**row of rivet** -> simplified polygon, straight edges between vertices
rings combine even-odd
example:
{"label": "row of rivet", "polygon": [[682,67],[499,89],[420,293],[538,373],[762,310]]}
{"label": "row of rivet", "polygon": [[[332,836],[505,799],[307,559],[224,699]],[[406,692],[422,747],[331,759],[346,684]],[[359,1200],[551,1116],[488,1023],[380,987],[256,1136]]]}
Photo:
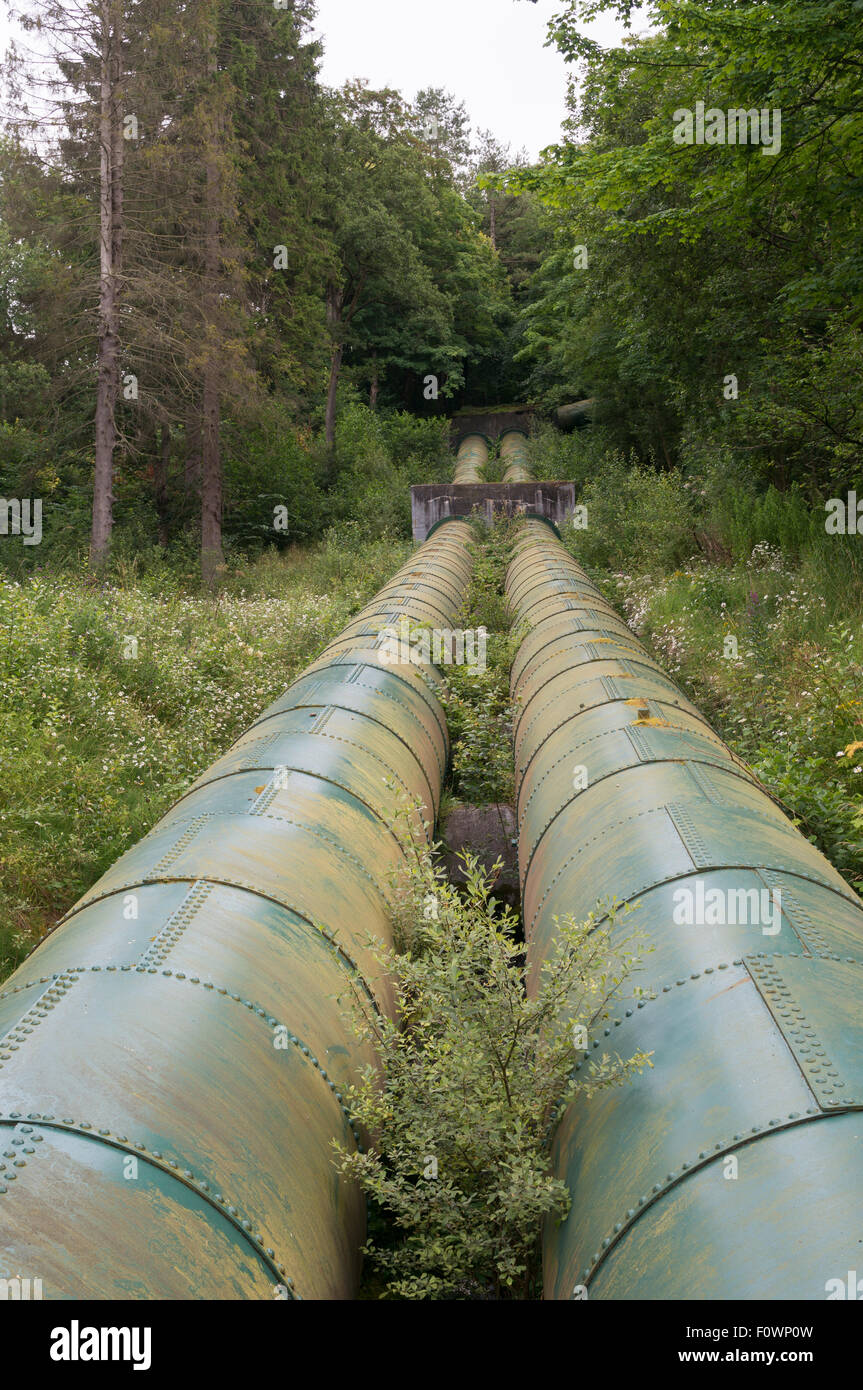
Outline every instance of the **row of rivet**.
{"label": "row of rivet", "polygon": [[[845,1088],[839,1071],[819,1041],[816,1032],[805,1020],[802,1009],[799,1005],[791,1003],[791,992],[777,968],[766,957],[747,961],[749,971],[783,1032],[787,1034],[799,1064],[810,1087],[823,1108],[854,1106],[857,1102],[851,1097],[834,1098],[834,1088]],[[783,955],[778,954],[771,958],[782,960]],[[819,1075],[823,1067],[825,1080]]]}
{"label": "row of rivet", "polygon": [[[319,767],[301,765],[293,760],[290,764],[280,764],[279,767],[284,774],[295,772],[320,780],[325,780],[348,794],[363,806],[392,833],[385,811],[366,800],[355,788],[346,781],[338,781],[333,774],[333,769],[328,769],[325,778]],[[206,785],[213,785],[217,782],[248,772],[260,773],[264,772],[275,773],[277,766],[268,767],[249,765],[234,768],[228,773],[223,773],[214,778]],[[92,899],[87,899],[69,912],[68,916]]]}
{"label": "row of rivet", "polygon": [[[286,1266],[278,1261],[274,1250],[264,1245],[264,1236],[259,1232],[254,1233],[252,1224],[229,1199],[220,1192],[213,1192],[211,1183],[195,1177],[191,1169],[181,1166],[177,1160],[167,1158],[158,1150],[152,1150],[141,1141],[130,1141],[125,1134],[115,1133],[106,1128],[98,1128],[89,1122],[63,1117],[58,1119],[51,1113],[9,1111],[6,1115],[0,1114],[0,1126],[12,1122],[22,1136],[32,1136],[33,1140],[41,1142],[43,1138],[22,1121],[27,1120],[34,1124],[106,1141],[113,1147],[135,1154],[144,1154],[145,1160],[198,1193],[211,1205],[218,1207],[267,1260],[278,1281],[286,1287],[291,1298],[300,1299],[293,1286],[293,1279],[286,1276]],[[0,1182],[0,1196],[9,1190]],[[4,1177],[6,1181],[15,1176],[6,1170]],[[24,1161],[15,1166],[27,1166]]]}
{"label": "row of rivet", "polygon": [[[860,902],[852,898],[850,888],[847,894],[842,892],[834,883],[816,876],[812,873],[801,873],[800,868],[792,865],[769,865],[734,863],[715,863],[701,868],[711,870],[735,870],[761,872],[767,867],[774,872],[790,875],[803,881],[811,883],[835,893],[846,902],[851,902],[858,907]],[[624,903],[638,897],[643,893],[693,875],[700,870],[688,870],[662,879],[645,882],[627,894],[620,902]],[[544,903],[555,883],[568,865],[579,854],[577,852],[568,858],[551,880],[537,907],[526,932],[529,939],[533,932],[534,926]]]}
{"label": "row of rivet", "polygon": [[[380,688],[360,681],[352,682],[362,689],[370,691],[374,699],[388,700],[406,714],[411,722],[420,733],[424,735],[432,746],[441,776],[446,771],[443,764],[435,742],[429,731],[406,704],[391,693]],[[302,708],[304,705],[292,705],[274,712],[265,719],[275,718],[291,709]],[[346,705],[339,705],[336,699],[336,707],[360,714],[366,713],[367,717],[374,718],[366,712]],[[389,725],[380,720],[375,720],[391,732],[396,733]],[[253,727],[260,727],[260,722]]]}
{"label": "row of rivet", "polygon": [[[635,1206],[627,1209],[624,1220],[615,1223],[612,1234],[603,1238],[600,1248],[581,1272],[580,1279],[583,1286],[596,1275],[599,1265],[605,1260],[611,1249],[642,1215],[674,1186],[733,1150],[766,1134],[778,1132],[820,1119],[828,1118],[824,1111],[816,1107],[809,1107],[803,1112],[790,1112],[785,1116],[770,1119],[766,1124],[753,1126],[746,1131],[735,1133],[729,1141],[718,1140],[712,1149],[699,1151],[697,1159],[684,1161],[679,1168],[668,1173],[664,1182],[654,1184],[650,1192],[639,1197]],[[578,1297],[574,1290],[570,1299]]]}
{"label": "row of rivet", "polygon": [[[305,911],[291,903],[262,893],[258,887],[245,881],[226,878],[211,878],[205,881],[214,886],[236,887],[272,902],[293,913],[304,921],[324,938],[331,946],[335,954],[355,973],[372,1003],[378,1008],[375,998],[356,961],[326,928],[309,917]],[[167,877],[162,879],[133,880],[116,886],[98,897],[82,904],[75,910],[79,911],[95,902],[146,886],[150,883],[173,884],[177,882],[176,878]],[[132,965],[104,966],[106,970],[118,969],[125,971],[132,969]],[[9,994],[31,987],[34,982],[10,989]],[[70,971],[81,971],[87,967],[70,967]],[[0,999],[6,996],[0,992]],[[104,967],[91,967],[98,970]]]}
{"label": "row of rivet", "polygon": [[[532,674],[548,661],[554,661],[562,650],[584,651],[585,657],[581,665],[586,666],[598,662],[619,661],[637,662],[659,672],[662,668],[653,665],[644,648],[632,634],[628,643],[614,637],[599,635],[587,637],[585,630],[573,629],[569,624],[566,629],[549,637],[539,628],[534,629],[531,636],[546,636],[546,640],[538,645],[535,654],[531,652],[532,644],[529,637],[521,643],[511,673],[511,687],[515,692],[519,688],[529,667]],[[535,655],[558,643],[553,652],[534,666]],[[613,653],[597,650],[609,645],[615,648]],[[517,667],[523,655],[523,665]],[[580,640],[573,643],[575,636]]]}
{"label": "row of rivet", "polygon": [[830,949],[827,940],[797,896],[795,890],[788,886],[773,870],[761,869],[760,874],[769,889],[781,888],[783,910],[802,938],[810,941],[819,954],[829,954]]}
{"label": "row of rivet", "polygon": [[[596,710],[610,709],[616,705],[629,706],[632,702],[632,697],[619,696],[614,699],[597,700],[592,705],[582,701],[576,710],[568,714],[556,724],[550,727],[525,763],[520,761],[520,781],[524,779],[531,765],[547,742],[562,729],[579,718],[581,714],[589,714]],[[678,703],[661,700],[654,697],[645,697],[644,706],[651,705],[656,708],[666,707],[670,710],[676,708],[678,712],[690,715],[690,710],[682,710]],[[607,729],[600,734],[582,742],[587,743],[595,741],[595,737],[604,737],[623,732],[629,734],[635,726],[630,722]],[[707,741],[713,746],[722,746],[719,739],[712,737],[710,727],[700,715],[690,716],[707,731]],[[701,730],[691,730],[688,726],[676,724],[667,721],[663,727],[700,736]],[[569,749],[566,757],[577,756],[577,749],[582,745],[579,741],[575,750]],[[548,706],[544,708],[532,723],[547,713]],[[642,762],[641,748],[636,746],[635,750]],[[519,756],[522,741],[519,737],[517,755]],[[530,726],[525,730],[524,739],[529,735]]]}
{"label": "row of rivet", "polygon": [[[333,1094],[359,1147],[360,1137],[341,1093],[319,1060],[299,1037],[289,1031],[286,1024],[281,1024],[261,1006],[224,986],[217,986],[213,981],[203,980],[197,975],[188,976],[185,972],[168,969],[159,970],[154,966],[142,964],[133,965],[94,965],[88,968],[92,973],[134,972],[139,974],[160,975],[166,978],[184,981],[239,1003],[259,1017],[265,1019],[270,1028],[283,1028],[288,1042],[295,1046],[304,1058],[319,1072]],[[54,987],[38,999],[24,1019],[29,1019],[30,1015],[41,1008],[54,1006],[43,1004],[43,999],[51,998],[55,993],[59,999],[75,982],[75,978],[71,978],[64,988]],[[77,977],[88,969],[80,966],[68,970],[65,975]]]}
{"label": "row of rivet", "polygon": [[0,1040],[0,1067],[10,1060],[49,1012],[66,994],[75,983],[77,977],[68,970],[49,978],[54,982],[34,1002],[28,1010]]}
{"label": "row of rivet", "polygon": [[[619,725],[605,730],[588,738],[583,738],[548,764],[533,785],[526,801],[519,811],[519,828],[521,829],[531,801],[545,781],[560,766],[578,760],[583,750],[606,739],[610,739],[622,734],[630,741],[636,761],[623,764],[613,769],[614,774],[627,768],[641,766],[646,763],[670,762],[679,763],[683,760],[677,758],[660,758],[655,756],[645,759],[642,755],[642,751],[632,737],[632,725]],[[704,753],[697,758],[692,755],[692,761],[702,761],[712,766],[725,767],[729,766],[717,751],[716,758],[710,758]],[[528,770],[534,758],[534,754],[522,770],[518,785],[519,800]]]}
{"label": "row of rivet", "polygon": [[[209,813],[212,819],[217,821],[234,817],[245,818],[249,816],[292,826],[307,832],[331,846],[346,858],[376,890],[388,907],[390,899],[384,886],[372,875],[361,861],[339,841],[318,827],[288,816],[267,813],[258,809],[259,802],[271,788],[267,787],[259,796],[249,810],[225,810]],[[272,789],[275,794],[280,790],[277,777],[278,769],[273,769]]]}
{"label": "row of rivet", "polygon": [[199,832],[211,819],[211,813],[202,813],[194,818],[171,847],[153,867],[153,872],[157,874],[164,872],[172,866],[197,836]]}
{"label": "row of rivet", "polygon": [[[587,681],[575,681],[541,705],[522,731],[520,718],[516,732],[518,744],[527,736],[538,721],[545,719],[553,706],[561,701],[571,701],[577,687],[597,679],[589,676]],[[707,724],[704,718],[677,689],[670,681],[666,688],[669,699],[655,694],[644,698],[658,704],[665,704],[683,710],[694,719]],[[595,700],[591,705],[581,701],[577,711],[596,709],[608,704],[624,702],[634,697],[622,692],[610,693],[605,685],[606,699]],[[528,704],[522,707],[522,717],[533,700],[541,695],[551,683],[561,676],[573,671],[583,671],[583,664],[576,663],[572,666],[559,669],[541,686],[537,689]],[[567,715],[555,728],[562,727],[573,715]],[[670,699],[676,690],[681,699]],[[601,682],[612,678],[600,677]]]}
{"label": "row of rivet", "polygon": [[214,885],[204,880],[196,880],[179,907],[169,918],[162,930],[154,936],[149,946],[139,959],[138,964],[145,966],[162,964],[193,920],[200,908],[212,893]]}

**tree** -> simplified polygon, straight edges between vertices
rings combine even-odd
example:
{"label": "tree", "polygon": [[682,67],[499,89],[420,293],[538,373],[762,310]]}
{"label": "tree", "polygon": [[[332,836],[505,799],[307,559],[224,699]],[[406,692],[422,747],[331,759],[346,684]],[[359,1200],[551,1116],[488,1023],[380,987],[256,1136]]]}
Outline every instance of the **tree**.
{"label": "tree", "polygon": [[[586,65],[580,100],[573,103],[567,139],[544,165],[515,173],[509,187],[533,192],[547,206],[556,224],[558,247],[545,263],[524,319],[535,390],[578,389],[598,398],[598,413],[618,444],[668,463],[686,458],[701,468],[708,439],[720,439],[753,476],[784,488],[804,477],[812,488],[825,484],[836,441],[863,410],[863,399],[850,373],[842,393],[823,392],[824,419],[816,436],[802,431],[795,397],[808,392],[815,361],[833,384],[841,378],[841,362],[828,362],[859,328],[863,297],[863,250],[856,185],[862,174],[863,99],[858,78],[863,42],[863,16],[856,7],[825,0],[773,4],[763,0],[717,0],[709,6],[662,0],[649,7],[657,32],[606,51],[581,34],[577,21],[606,10],[625,18],[634,8],[624,0],[569,0],[551,27],[563,55]],[[747,138],[754,122],[759,139],[737,140],[738,115],[729,126],[735,139],[685,141],[684,116],[699,105],[719,112],[724,136],[726,112],[742,113]],[[575,268],[571,253],[580,246],[590,262]]]}

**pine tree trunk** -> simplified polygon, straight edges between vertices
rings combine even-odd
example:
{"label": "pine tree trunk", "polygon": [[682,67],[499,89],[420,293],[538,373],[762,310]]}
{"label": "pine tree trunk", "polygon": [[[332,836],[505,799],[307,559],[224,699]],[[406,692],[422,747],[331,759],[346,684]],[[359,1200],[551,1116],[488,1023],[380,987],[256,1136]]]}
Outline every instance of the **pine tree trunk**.
{"label": "pine tree trunk", "polygon": [[[220,446],[220,395],[218,353],[216,339],[218,331],[218,290],[220,266],[219,170],[217,153],[219,135],[217,110],[213,103],[205,169],[206,191],[206,207],[204,265],[205,332],[208,340],[204,366],[202,401],[201,494],[201,560],[203,581],[209,588],[214,585],[223,562],[222,539],[222,476]],[[208,56],[208,72],[214,77],[217,71],[215,41],[213,36]]]}
{"label": "pine tree trunk", "polygon": [[171,448],[171,432],[168,423],[163,423],[161,429],[161,439],[155,467],[155,475],[154,498],[157,517],[158,542],[161,547],[167,548],[169,541],[170,512],[168,494],[168,477]]}
{"label": "pine tree trunk", "polygon": [[113,523],[113,474],[116,427],[115,415],[120,373],[119,311],[120,303],[119,277],[121,265],[123,226],[123,181],[122,114],[120,108],[120,68],[122,40],[110,0],[102,0],[100,7],[101,46],[100,83],[100,262],[95,431],[94,484],[90,554],[91,567],[98,568],[107,558]]}
{"label": "pine tree trunk", "polygon": [[184,474],[183,480],[185,492],[189,498],[197,497],[200,489],[201,469],[201,425],[200,412],[197,402],[188,404],[186,412]]}
{"label": "pine tree trunk", "polygon": [[336,407],[337,392],[344,351],[344,346],[339,335],[340,333],[344,295],[341,289],[331,286],[327,290],[327,322],[333,338],[331,354],[331,363],[326,411],[325,428],[326,444],[332,449],[335,439]]}

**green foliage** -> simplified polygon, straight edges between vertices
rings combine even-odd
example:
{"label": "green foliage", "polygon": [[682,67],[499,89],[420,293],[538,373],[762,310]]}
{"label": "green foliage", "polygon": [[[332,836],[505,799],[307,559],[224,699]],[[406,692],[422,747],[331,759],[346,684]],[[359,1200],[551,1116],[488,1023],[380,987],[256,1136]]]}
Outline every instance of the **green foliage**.
{"label": "green foliage", "polygon": [[424,481],[442,481],[450,476],[452,463],[447,441],[447,422],[441,419],[422,420],[403,412],[389,414],[379,413],[353,399],[345,403],[338,415],[334,457],[330,462],[331,474],[329,502],[333,521],[343,518],[356,524],[365,538],[369,540],[387,535],[408,539],[411,535],[410,484]]}
{"label": "green foliage", "polygon": [[[582,21],[592,14],[632,12],[628,0],[566,0],[551,25],[552,37],[567,60],[583,59],[582,84],[572,101],[566,139],[545,163],[501,177],[497,185],[541,199],[555,226],[555,243],[532,280],[522,316],[522,357],[535,398],[552,405],[578,394],[597,397],[596,415],[621,453],[669,464],[685,460],[688,440],[700,439],[706,454],[725,454],[731,479],[746,477],[745,492],[799,484],[809,502],[853,488],[860,480],[863,253],[858,187],[863,176],[863,107],[859,79],[863,11],[844,0],[713,0],[655,0],[646,7],[655,32],[606,48],[585,37]],[[747,143],[681,144],[673,136],[681,113],[700,102],[707,108],[781,111],[781,148],[770,155]],[[586,248],[587,264],[576,265],[575,247]],[[732,375],[737,381],[737,396],[724,392]]]}
{"label": "green foliage", "polygon": [[485,671],[465,666],[447,668],[447,691],[443,699],[452,741],[451,790],[462,801],[474,805],[511,802],[514,797],[512,735],[512,709],[509,693],[510,642],[499,634],[490,633],[487,642],[488,663]]}
{"label": "green foliage", "polygon": [[447,687],[443,697],[452,743],[450,785],[451,794],[471,805],[510,803],[514,797],[514,759],[512,745],[512,707],[509,692],[509,675],[517,639],[509,632],[509,619],[502,590],[513,537],[512,525],[499,522],[491,529],[480,523],[471,551],[473,566],[471,580],[459,624],[468,629],[487,629],[486,668],[455,665],[446,669]]}
{"label": "green foliage", "polygon": [[556,941],[535,994],[527,995],[524,950],[516,938],[516,918],[493,902],[490,883],[471,856],[465,856],[466,884],[463,895],[441,878],[430,853],[409,849],[411,866],[398,888],[395,950],[379,953],[395,984],[399,1023],[378,1016],[359,992],[352,1000],[356,1031],[375,1045],[380,1059],[347,1094],[355,1120],[372,1138],[363,1153],[336,1146],[340,1171],[354,1178],[395,1223],[396,1243],[372,1243],[367,1252],[385,1282],[385,1296],[410,1299],[539,1297],[540,1233],[543,1220],[563,1218],[569,1208],[569,1191],[551,1172],[548,1143],[557,1112],[580,1092],[588,1095],[620,1083],[650,1062],[642,1052],[628,1059],[608,1057],[573,1076],[581,1039],[574,1028],[596,1029],[608,1015],[608,1004],[634,965],[631,938],[609,942],[617,914],[614,906],[602,924],[560,919]]}
{"label": "green foliage", "polygon": [[[224,592],[218,602],[198,596],[194,547],[185,556],[193,587],[159,553],[116,554],[103,586],[94,587],[84,574],[42,573],[22,583],[0,579],[0,744],[3,750],[3,798],[0,807],[0,980],[13,968],[84,891],[167,810],[194,777],[220,755],[387,579],[408,551],[389,539],[368,545],[350,528],[312,551],[265,552],[259,561],[229,568]],[[137,638],[137,657],[124,657],[128,637]]]}
{"label": "green foliage", "polygon": [[659,473],[637,462],[628,465],[619,453],[607,453],[600,471],[584,484],[580,500],[587,508],[587,529],[568,532],[568,542],[586,563],[613,566],[643,563],[661,568],[675,565],[690,555],[695,547],[693,517],[686,491],[678,472]]}

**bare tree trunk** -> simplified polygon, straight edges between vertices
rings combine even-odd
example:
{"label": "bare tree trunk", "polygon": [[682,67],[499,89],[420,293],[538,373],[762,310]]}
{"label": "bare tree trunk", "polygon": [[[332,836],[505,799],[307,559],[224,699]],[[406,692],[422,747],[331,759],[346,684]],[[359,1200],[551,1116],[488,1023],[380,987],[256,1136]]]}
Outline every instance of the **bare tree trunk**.
{"label": "bare tree trunk", "polygon": [[116,440],[116,404],[119,392],[120,343],[119,338],[120,276],[123,232],[123,157],[120,89],[122,40],[119,23],[119,9],[108,0],[100,0],[101,47],[100,80],[100,260],[93,508],[89,562],[96,569],[107,559],[113,523],[113,469]]}
{"label": "bare tree trunk", "polygon": [[328,325],[333,336],[330,374],[327,400],[325,425],[326,443],[331,449],[335,440],[336,404],[338,384],[344,351],[343,343],[338,335],[341,327],[342,312],[344,297],[342,290],[332,285],[328,287],[326,308]]}
{"label": "bare tree trunk", "polygon": [[[218,159],[218,118],[215,97],[211,92],[212,110],[206,157],[206,208],[204,262],[204,313],[207,341],[202,398],[201,499],[201,557],[203,582],[210,588],[214,585],[223,562],[222,539],[222,476],[220,446],[220,388],[217,344],[220,258],[220,224],[219,209],[220,183]],[[208,72],[214,77],[217,70],[215,36],[211,35],[208,57]]]}
{"label": "bare tree trunk", "polygon": [[330,448],[334,445],[335,437],[336,407],[337,391],[343,356],[343,346],[340,344],[333,347],[331,357],[331,364],[326,411],[326,443]]}
{"label": "bare tree trunk", "polygon": [[200,414],[197,403],[189,403],[186,413],[186,445],[184,463],[184,488],[190,498],[197,495],[200,489],[201,467],[201,425]]}
{"label": "bare tree trunk", "polygon": [[373,372],[370,384],[370,409],[376,410],[379,392],[379,374],[377,358],[376,355],[374,359]]}
{"label": "bare tree trunk", "polygon": [[171,448],[171,435],[170,426],[164,422],[161,427],[161,435],[160,446],[155,465],[155,477],[154,496],[157,519],[159,545],[164,548],[168,547],[170,513],[168,497],[168,478]]}

